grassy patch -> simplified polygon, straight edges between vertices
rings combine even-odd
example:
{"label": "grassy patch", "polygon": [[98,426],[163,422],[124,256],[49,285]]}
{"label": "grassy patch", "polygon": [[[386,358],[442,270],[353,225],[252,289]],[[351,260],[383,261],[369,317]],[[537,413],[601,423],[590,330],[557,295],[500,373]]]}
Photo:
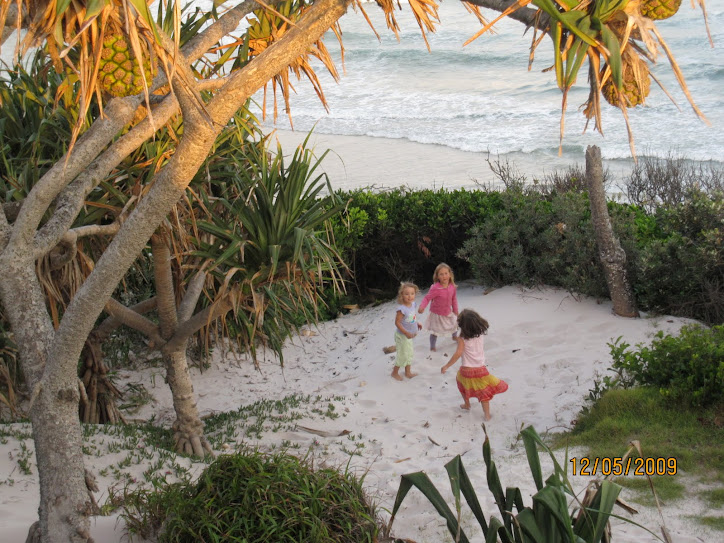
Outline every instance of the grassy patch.
{"label": "grassy patch", "polygon": [[225,443],[241,443],[246,439],[261,439],[266,432],[294,431],[297,421],[309,417],[335,420],[341,416],[334,402],[343,402],[344,396],[331,396],[331,397],[294,394],[278,400],[260,400],[252,404],[241,406],[238,410],[216,414],[205,420],[205,435],[214,448],[220,448]]}
{"label": "grassy patch", "polygon": [[[675,477],[665,476],[653,476],[651,479],[656,491],[659,500],[664,504],[683,498],[686,493],[686,489]],[[643,505],[654,507],[656,506],[656,500],[651,491],[650,484],[647,477],[637,477],[629,476],[616,478],[615,482],[625,488],[634,491],[636,501]]]}
{"label": "grassy patch", "polygon": [[642,387],[630,389],[609,390],[590,408],[581,414],[572,432],[554,436],[554,445],[558,447],[571,446],[582,446],[587,448],[591,457],[620,457],[630,441],[638,440],[641,444],[644,457],[665,458],[677,458],[677,470],[705,476],[710,480],[712,472],[716,480],[724,483],[724,427],[720,423],[720,414],[715,410],[705,410],[689,409],[672,404],[655,389]]}
{"label": "grassy patch", "polygon": [[698,516],[694,517],[689,517],[697,522],[703,525],[718,531],[724,531],[724,517],[718,516]]}
{"label": "grassy patch", "polygon": [[720,508],[724,507],[724,488],[715,489],[703,492],[701,497],[707,500],[712,508]]}
{"label": "grassy patch", "polygon": [[[659,499],[666,503],[686,497],[687,493],[681,477],[684,473],[722,487],[702,492],[697,496],[715,507],[720,507],[724,501],[724,427],[721,423],[721,408],[706,410],[682,407],[673,403],[653,388],[641,387],[637,388],[609,390],[592,406],[582,412],[573,430],[568,433],[555,435],[552,440],[555,447],[584,447],[590,459],[622,457],[630,441],[639,440],[643,458],[675,458],[676,475],[669,475],[673,464],[667,462],[667,475],[651,477]],[[647,477],[630,475],[615,478],[615,482],[634,491],[634,500],[644,505],[655,506]],[[711,517],[711,521],[716,528],[717,517]],[[639,455],[634,451],[632,458],[637,459]],[[598,476],[604,475],[599,467]]]}

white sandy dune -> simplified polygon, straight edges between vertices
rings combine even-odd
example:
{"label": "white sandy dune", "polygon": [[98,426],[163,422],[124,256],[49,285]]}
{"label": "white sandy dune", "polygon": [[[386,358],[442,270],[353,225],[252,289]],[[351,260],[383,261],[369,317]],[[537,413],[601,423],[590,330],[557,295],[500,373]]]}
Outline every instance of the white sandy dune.
{"label": "white sandy dune", "polygon": [[[470,412],[459,410],[460,398],[455,383],[455,370],[441,376],[440,369],[454,350],[451,338],[440,338],[437,353],[429,352],[424,331],[415,341],[415,378],[398,382],[389,377],[395,355],[384,355],[382,347],[393,344],[394,301],[328,321],[286,345],[284,369],[273,356],[266,356],[257,372],[249,360],[216,351],[210,368],[203,372],[193,371],[201,415],[230,411],[263,399],[281,399],[294,394],[313,395],[301,420],[264,430],[260,438],[241,432],[218,451],[232,451],[238,444],[257,445],[265,449],[285,447],[313,455],[315,463],[343,467],[348,464],[358,474],[366,473],[365,485],[383,508],[391,510],[401,474],[424,470],[447,498],[450,494],[443,464],[460,453],[487,515],[499,515],[485,483],[485,468],[482,457],[482,411],[475,401]],[[534,488],[518,431],[531,423],[540,433],[568,429],[581,408],[597,373],[602,375],[611,363],[607,343],[622,335],[629,344],[648,342],[656,331],[674,332],[688,321],[670,317],[627,319],[612,315],[610,302],[575,297],[562,290],[507,287],[484,294],[483,287],[463,283],[459,288],[459,305],[477,310],[491,322],[485,349],[491,373],[509,382],[509,390],[491,401],[492,420],[486,425],[503,486],[520,486],[527,504]],[[19,462],[32,450],[32,441],[8,437],[0,445],[0,538],[5,543],[22,543],[37,510],[38,488],[34,458],[30,457],[30,474],[24,474]],[[441,518],[415,489],[411,490],[392,529],[397,536],[424,543],[452,541]],[[117,467],[124,451],[107,453],[109,440],[95,437],[85,460],[99,476],[99,504],[108,497],[108,487],[118,483],[118,472],[124,470],[139,482],[152,460],[141,460],[129,466]],[[662,506],[667,526],[676,543],[718,541],[718,537],[687,518],[704,512],[703,505],[693,497]],[[155,399],[134,416],[169,423],[174,419],[170,397],[159,367],[136,372],[124,371],[118,376],[122,386],[141,382]],[[114,543],[124,540],[123,524],[113,516],[94,521],[94,536],[99,543]],[[652,536],[637,528],[616,521],[613,541],[629,543],[655,541]],[[634,520],[658,532],[659,514],[653,509],[641,506]],[[464,509],[464,528],[474,539],[481,540],[472,516]],[[182,459],[178,462],[197,475],[204,466]],[[576,478],[576,490],[585,488],[586,479]],[[337,419],[323,415],[332,406]],[[630,502],[634,496],[624,489],[623,498]]]}

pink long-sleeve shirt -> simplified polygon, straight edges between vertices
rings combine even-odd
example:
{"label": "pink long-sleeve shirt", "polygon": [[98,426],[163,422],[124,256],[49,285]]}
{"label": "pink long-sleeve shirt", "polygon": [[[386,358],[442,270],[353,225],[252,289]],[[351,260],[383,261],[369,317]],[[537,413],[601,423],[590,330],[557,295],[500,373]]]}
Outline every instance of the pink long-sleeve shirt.
{"label": "pink long-sleeve shirt", "polygon": [[428,293],[423,299],[419,309],[423,310],[430,302],[430,312],[444,316],[450,315],[451,309],[456,315],[458,312],[458,305],[456,291],[456,286],[451,284],[444,288],[439,282],[432,285]]}

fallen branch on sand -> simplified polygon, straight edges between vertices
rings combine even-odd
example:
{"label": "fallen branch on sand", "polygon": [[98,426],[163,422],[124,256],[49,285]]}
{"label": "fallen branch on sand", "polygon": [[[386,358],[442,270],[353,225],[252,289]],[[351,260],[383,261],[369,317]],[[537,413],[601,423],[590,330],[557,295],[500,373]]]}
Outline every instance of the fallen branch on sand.
{"label": "fallen branch on sand", "polygon": [[327,431],[314,429],[299,425],[297,425],[296,428],[303,431],[317,435],[323,437],[337,437],[347,435],[351,433],[349,430],[335,431]]}

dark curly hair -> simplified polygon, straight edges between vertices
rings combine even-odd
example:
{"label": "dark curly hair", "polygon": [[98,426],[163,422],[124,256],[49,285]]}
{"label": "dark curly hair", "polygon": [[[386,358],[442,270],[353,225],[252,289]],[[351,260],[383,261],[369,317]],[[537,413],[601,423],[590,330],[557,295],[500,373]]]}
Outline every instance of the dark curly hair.
{"label": "dark curly hair", "polygon": [[480,336],[486,333],[489,327],[489,323],[475,311],[470,309],[464,309],[459,314],[457,320],[460,331],[460,337],[464,339],[472,339]]}

